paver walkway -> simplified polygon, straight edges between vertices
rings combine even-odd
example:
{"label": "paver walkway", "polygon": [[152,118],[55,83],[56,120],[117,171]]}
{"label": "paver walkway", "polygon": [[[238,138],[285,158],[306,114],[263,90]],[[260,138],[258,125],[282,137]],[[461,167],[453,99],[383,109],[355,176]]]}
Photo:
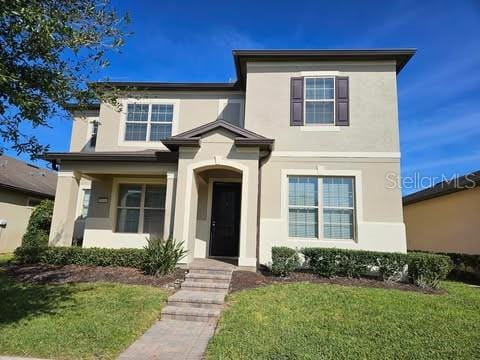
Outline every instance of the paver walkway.
{"label": "paver walkway", "polygon": [[162,311],[162,318],[124,352],[120,355],[119,359],[124,360],[140,359],[145,360],[153,359],[170,360],[201,360],[209,340],[212,337],[224,303],[224,298],[228,291],[234,266],[218,261],[207,259],[195,259],[189,266],[189,272],[186,276],[186,280],[182,283],[181,290],[169,297],[167,305]]}

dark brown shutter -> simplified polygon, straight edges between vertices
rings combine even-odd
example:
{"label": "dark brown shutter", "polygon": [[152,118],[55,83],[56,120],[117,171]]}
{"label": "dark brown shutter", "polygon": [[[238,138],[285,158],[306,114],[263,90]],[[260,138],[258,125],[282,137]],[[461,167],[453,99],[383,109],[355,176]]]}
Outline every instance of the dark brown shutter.
{"label": "dark brown shutter", "polygon": [[291,105],[290,126],[301,126],[304,124],[303,117],[303,96],[304,90],[303,92],[304,81],[303,77],[296,77],[291,79],[291,95],[290,93],[291,101]]}
{"label": "dark brown shutter", "polygon": [[336,119],[335,124],[338,126],[349,126],[349,81],[348,77],[336,77]]}

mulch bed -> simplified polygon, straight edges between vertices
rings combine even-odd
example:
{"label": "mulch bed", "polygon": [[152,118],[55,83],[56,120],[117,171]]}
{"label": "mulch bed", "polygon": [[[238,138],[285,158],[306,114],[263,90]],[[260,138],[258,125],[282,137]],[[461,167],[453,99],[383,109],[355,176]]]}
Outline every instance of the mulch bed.
{"label": "mulch bed", "polygon": [[414,285],[410,284],[389,282],[385,282],[369,278],[352,278],[340,277],[328,278],[322,277],[310,272],[295,272],[285,278],[276,277],[266,270],[262,270],[258,272],[244,271],[237,271],[233,272],[231,284],[231,292],[239,291],[274,284],[283,284],[299,282],[330,284],[334,284],[346,286],[351,286],[377,288],[394,289],[418,292],[429,294],[444,294],[445,290],[424,289]]}
{"label": "mulch bed", "polygon": [[185,270],[177,269],[170,275],[157,277],[145,274],[140,270],[134,268],[120,267],[99,267],[95,266],[63,265],[32,264],[34,265],[11,265],[4,268],[6,274],[18,281],[40,284],[61,284],[85,282],[108,282],[143,285],[149,285],[159,287],[173,287],[178,280],[183,280],[185,275]]}

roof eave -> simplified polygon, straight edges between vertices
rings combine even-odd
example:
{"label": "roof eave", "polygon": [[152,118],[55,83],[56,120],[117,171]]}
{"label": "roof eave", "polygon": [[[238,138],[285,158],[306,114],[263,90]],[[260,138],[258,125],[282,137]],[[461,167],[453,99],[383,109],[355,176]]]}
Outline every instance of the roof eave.
{"label": "roof eave", "polygon": [[169,150],[174,151],[178,151],[178,150],[180,146],[195,147],[199,147],[200,145],[200,138],[181,138],[177,139],[172,138],[164,140],[162,142]]}
{"label": "roof eave", "polygon": [[44,197],[49,199],[53,199],[55,196],[55,194],[49,193],[40,192],[33,190],[19,187],[11,185],[3,184],[0,183],[0,188],[6,189],[9,190],[21,192],[26,194],[29,195],[40,197]]}
{"label": "roof eave", "polygon": [[167,162],[177,162],[178,158],[178,154],[174,152],[164,151],[157,152],[152,152],[151,154],[125,153],[68,153],[69,152],[61,153],[45,153],[42,157],[42,159],[59,164],[63,161],[114,161],[112,162],[121,161],[126,162],[130,161],[141,162],[150,162],[154,161]]}
{"label": "roof eave", "polygon": [[327,61],[332,60],[336,61],[343,60],[351,60],[355,61],[364,60],[396,60],[396,70],[397,74],[401,71],[417,50],[409,47],[404,49],[355,49],[333,50],[232,50],[238,79],[244,89],[246,78],[246,62],[251,61],[303,61],[307,60],[320,61]]}

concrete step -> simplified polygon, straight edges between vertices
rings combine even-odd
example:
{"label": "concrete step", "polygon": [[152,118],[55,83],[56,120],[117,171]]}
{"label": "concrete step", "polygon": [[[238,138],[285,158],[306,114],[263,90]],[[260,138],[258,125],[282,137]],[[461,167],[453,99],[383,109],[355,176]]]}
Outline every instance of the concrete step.
{"label": "concrete step", "polygon": [[189,273],[205,274],[209,274],[216,275],[214,274],[220,275],[224,275],[231,276],[232,272],[232,270],[231,269],[219,268],[211,268],[204,266],[202,268],[201,264],[200,266],[196,265],[198,266],[189,267]]}
{"label": "concrete step", "polygon": [[220,315],[221,309],[208,309],[192,307],[188,307],[166,306],[162,311],[162,319],[179,320],[189,321],[204,322],[215,323]]}
{"label": "concrete step", "polygon": [[190,281],[211,282],[220,282],[218,283],[228,282],[228,284],[231,280],[231,274],[214,274],[191,272],[187,274],[186,274],[185,278]]}
{"label": "concrete step", "polygon": [[195,291],[216,292],[223,293],[227,293],[229,288],[230,283],[228,282],[223,283],[211,282],[204,282],[187,280],[182,283],[181,288],[184,290]]}
{"label": "concrete step", "polygon": [[168,306],[187,307],[205,308],[212,309],[221,309],[224,303],[224,299],[225,295],[220,293],[212,292],[190,291],[185,290],[181,290],[169,297],[168,302]]}
{"label": "concrete step", "polygon": [[231,265],[218,262],[210,262],[194,261],[189,264],[188,268],[191,273],[199,273],[214,274],[218,274],[231,275],[233,268]]}

